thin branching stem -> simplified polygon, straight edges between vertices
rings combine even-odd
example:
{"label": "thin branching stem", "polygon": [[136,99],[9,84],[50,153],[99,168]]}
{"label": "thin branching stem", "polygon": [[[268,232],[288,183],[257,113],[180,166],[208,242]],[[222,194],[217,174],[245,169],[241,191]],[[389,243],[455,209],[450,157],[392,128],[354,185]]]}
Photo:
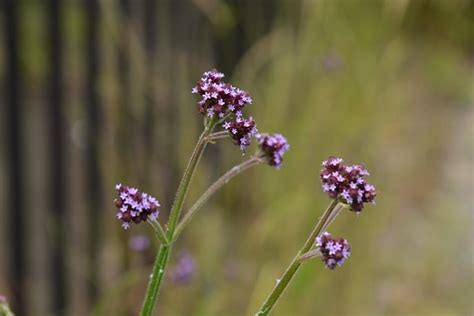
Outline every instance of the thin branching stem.
{"label": "thin branching stem", "polygon": [[8,302],[3,302],[5,303],[0,303],[0,316],[14,316],[13,312],[12,312],[7,303]]}
{"label": "thin branching stem", "polygon": [[[212,133],[215,124],[206,121],[205,128],[199,138],[186,168],[179,186],[176,195],[170,214],[170,216],[167,227],[167,240],[173,240],[175,230],[187,193],[196,168],[201,158],[208,143],[207,136]],[[148,316],[152,315],[157,297],[160,289],[168,261],[172,246],[172,243],[162,243],[154,263],[153,271],[150,278],[140,314],[140,316]]]}
{"label": "thin branching stem", "polygon": [[229,132],[227,131],[219,131],[221,132],[216,132],[209,135],[208,135],[207,139],[210,141],[213,141],[219,139],[228,138],[229,136]]}
{"label": "thin branching stem", "polygon": [[228,171],[212,184],[201,196],[191,207],[186,213],[183,218],[178,225],[176,229],[173,242],[177,238],[184,228],[191,220],[196,213],[212,195],[228,182],[234,177],[248,169],[264,161],[260,158],[255,156],[240,164],[235,166]]}
{"label": "thin branching stem", "polygon": [[327,223],[334,221],[333,213],[338,214],[344,207],[344,205],[337,202],[337,200],[333,200],[317,223],[313,230],[300,250],[296,255],[280,279],[278,279],[276,284],[270,294],[262,305],[260,309],[256,314],[256,316],[264,316],[269,314],[296,273],[302,264],[300,257],[309,251],[312,247],[317,237],[328,227]]}
{"label": "thin branching stem", "polygon": [[169,240],[167,236],[165,231],[161,225],[157,220],[148,220],[149,223],[153,228],[155,232],[157,237],[162,244],[168,244],[169,242]]}
{"label": "thin branching stem", "polygon": [[299,257],[299,261],[302,262],[315,258],[319,257],[322,255],[320,250],[318,249],[313,249],[303,254]]}

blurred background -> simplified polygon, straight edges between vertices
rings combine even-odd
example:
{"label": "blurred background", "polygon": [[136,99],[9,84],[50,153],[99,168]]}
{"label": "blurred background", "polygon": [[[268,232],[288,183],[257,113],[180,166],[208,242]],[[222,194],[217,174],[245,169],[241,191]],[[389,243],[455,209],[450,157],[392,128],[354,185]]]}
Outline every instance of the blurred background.
{"label": "blurred background", "polygon": [[[344,267],[330,272],[317,260],[305,264],[275,309],[274,315],[473,315],[474,286],[473,256],[474,30],[474,3],[467,0],[306,1],[166,0],[2,0],[0,20],[0,293],[6,295],[17,315],[137,315],[157,248],[151,229],[143,224],[124,232],[114,214],[114,184],[120,182],[136,186],[158,197],[162,205],[160,220],[164,223],[182,172],[202,127],[202,117],[196,110],[197,98],[189,92],[204,71],[214,68],[224,72],[228,81],[249,92],[255,101],[245,112],[255,117],[260,131],[282,132],[292,144],[281,171],[261,165],[238,177],[211,199],[180,238],[171,260],[171,269],[159,299],[156,315],[253,315],[300,246],[329,201],[319,187],[320,162],[330,155],[340,155],[349,163],[365,163],[379,192],[377,205],[367,207],[360,216],[345,211],[329,231],[350,240],[354,253]],[[187,205],[197,198],[212,181],[242,159],[239,149],[226,139],[208,149],[196,175]]]}

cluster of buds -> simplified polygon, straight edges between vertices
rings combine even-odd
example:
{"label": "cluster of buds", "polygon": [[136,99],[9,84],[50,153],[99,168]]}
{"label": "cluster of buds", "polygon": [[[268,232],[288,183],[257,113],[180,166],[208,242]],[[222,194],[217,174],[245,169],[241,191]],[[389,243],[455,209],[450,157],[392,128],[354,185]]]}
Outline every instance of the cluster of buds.
{"label": "cluster of buds", "polygon": [[239,116],[245,105],[252,103],[252,99],[248,94],[248,93],[242,90],[222,81],[224,74],[216,70],[212,70],[204,73],[201,79],[197,82],[196,86],[192,89],[192,93],[199,94],[202,98],[198,103],[198,111],[202,114],[210,118],[214,118],[217,117],[221,119],[233,113]]}
{"label": "cluster of buds", "polygon": [[340,200],[342,202],[350,206],[351,210],[358,212],[362,211],[365,203],[375,203],[376,191],[374,186],[368,183],[364,177],[369,174],[363,165],[346,165],[341,158],[331,157],[322,163],[323,168],[320,173],[323,190],[328,193],[329,197]]}
{"label": "cluster of buds", "polygon": [[327,231],[318,236],[315,241],[315,245],[319,248],[319,250],[322,256],[322,259],[326,267],[330,269],[334,269],[338,266],[340,267],[351,254],[351,248],[349,243],[345,239],[341,238],[333,238]]}
{"label": "cluster of buds", "polygon": [[279,134],[270,135],[268,134],[258,134],[254,137],[256,137],[260,151],[260,156],[267,161],[269,165],[277,168],[278,169],[282,166],[284,153],[289,149],[289,145],[286,139],[283,135]]}
{"label": "cluster of buds", "polygon": [[245,106],[252,103],[252,99],[248,93],[227,83],[223,83],[224,74],[216,70],[212,70],[204,73],[191,92],[199,95],[203,98],[198,102],[198,111],[204,115],[212,119],[216,117],[220,120],[228,119],[222,126],[227,131],[234,143],[239,146],[242,152],[245,152],[251,141],[251,138],[257,133],[256,124],[252,117],[244,118],[242,112]]}
{"label": "cluster of buds", "polygon": [[119,184],[115,187],[118,193],[118,198],[114,202],[118,209],[117,218],[122,221],[122,226],[125,230],[129,228],[131,222],[138,223],[147,221],[148,219],[152,220],[156,220],[159,214],[159,209],[160,205],[157,199],[144,192],[140,192],[138,189]]}
{"label": "cluster of buds", "polygon": [[226,122],[223,124],[223,128],[228,131],[230,136],[233,140],[235,144],[239,146],[242,152],[245,152],[248,146],[250,145],[251,137],[257,133],[256,124],[252,117],[245,119],[238,115],[235,120],[230,122]]}

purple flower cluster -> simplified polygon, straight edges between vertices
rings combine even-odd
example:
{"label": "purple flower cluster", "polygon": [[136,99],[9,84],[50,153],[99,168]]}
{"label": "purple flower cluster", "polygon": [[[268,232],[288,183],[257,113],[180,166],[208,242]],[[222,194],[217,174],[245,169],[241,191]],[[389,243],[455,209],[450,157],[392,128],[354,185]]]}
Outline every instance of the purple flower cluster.
{"label": "purple flower cluster", "polygon": [[277,168],[278,170],[281,166],[283,161],[283,156],[285,152],[289,149],[289,145],[286,139],[283,135],[279,134],[275,134],[271,135],[267,134],[258,134],[255,136],[258,142],[261,157],[267,160],[268,164]]}
{"label": "purple flower cluster", "polygon": [[365,202],[375,203],[376,191],[374,186],[368,183],[364,177],[369,174],[363,165],[346,165],[341,158],[334,157],[330,157],[322,163],[323,168],[320,173],[322,184],[322,189],[332,198],[337,198],[344,203],[350,205],[351,209],[356,212],[362,211]]}
{"label": "purple flower cluster", "polygon": [[205,72],[194,88],[192,89],[192,93],[198,94],[203,97],[198,103],[198,111],[210,118],[217,117],[220,121],[226,118],[230,119],[223,124],[223,128],[228,131],[235,144],[239,146],[243,153],[250,144],[252,136],[257,132],[256,128],[256,124],[252,117],[245,119],[242,112],[245,106],[252,103],[252,99],[248,93],[227,83],[223,82],[224,74],[215,70]]}
{"label": "purple flower cluster", "polygon": [[223,128],[226,129],[236,145],[239,145],[242,152],[245,152],[248,146],[250,145],[251,137],[257,133],[256,124],[252,117],[245,119],[238,115],[235,120],[231,122],[226,122],[223,124]]}
{"label": "purple flower cluster", "polygon": [[117,218],[122,221],[122,227],[127,230],[130,226],[130,223],[133,222],[137,224],[143,221],[147,221],[148,219],[155,220],[159,214],[159,207],[160,205],[157,199],[146,193],[141,192],[136,188],[125,186],[121,184],[117,184],[115,188],[116,188],[119,197],[114,201],[116,206],[118,209]]}
{"label": "purple flower cluster", "polygon": [[190,282],[193,278],[196,266],[194,259],[192,255],[186,251],[183,251],[179,256],[178,262],[170,272],[170,278],[173,283],[178,284],[185,284]]}
{"label": "purple flower cluster", "polygon": [[215,70],[205,72],[194,88],[192,89],[192,93],[201,95],[202,99],[198,103],[198,112],[211,118],[217,117],[221,119],[232,113],[240,116],[245,105],[252,103],[252,99],[248,94],[248,93],[242,90],[222,81],[224,74]]}
{"label": "purple flower cluster", "polygon": [[317,237],[315,241],[315,245],[320,248],[319,249],[322,255],[322,260],[324,261],[327,268],[332,269],[336,268],[338,266],[340,267],[351,254],[351,248],[349,243],[345,239],[341,238],[334,239],[328,232],[324,232],[324,233]]}

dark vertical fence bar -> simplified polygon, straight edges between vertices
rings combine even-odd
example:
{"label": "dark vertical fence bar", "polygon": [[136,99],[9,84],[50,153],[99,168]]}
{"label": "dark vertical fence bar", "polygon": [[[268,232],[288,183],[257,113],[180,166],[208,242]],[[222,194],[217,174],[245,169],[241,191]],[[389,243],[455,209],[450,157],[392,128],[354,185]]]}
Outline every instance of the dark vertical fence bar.
{"label": "dark vertical fence bar", "polygon": [[99,280],[98,272],[99,268],[98,263],[98,252],[100,244],[100,238],[99,231],[101,215],[100,212],[100,201],[102,184],[100,175],[98,159],[98,150],[99,142],[98,137],[100,118],[100,105],[98,92],[99,58],[99,45],[98,41],[99,25],[99,9],[98,0],[88,0],[83,3],[85,3],[87,32],[86,33],[86,44],[87,48],[86,57],[86,86],[85,105],[88,121],[87,141],[86,158],[85,156],[87,178],[85,182],[86,188],[86,200],[88,204],[87,225],[89,230],[87,244],[89,260],[88,272],[90,280],[88,292],[89,302],[92,303],[97,299],[97,288]]}
{"label": "dark vertical fence bar", "polygon": [[24,227],[25,225],[23,195],[23,176],[22,169],[23,159],[21,153],[22,136],[21,129],[21,114],[22,110],[20,96],[21,82],[19,58],[19,43],[18,39],[20,33],[18,28],[19,22],[18,1],[14,0],[4,0],[4,18],[6,57],[5,95],[7,114],[5,118],[4,125],[8,147],[7,151],[8,167],[8,185],[10,202],[8,206],[9,215],[6,219],[10,230],[9,247],[10,276],[9,281],[13,296],[11,300],[12,307],[17,315],[24,315],[25,307],[25,291],[26,287],[23,278],[25,270],[24,241]]}
{"label": "dark vertical fence bar", "polygon": [[145,156],[145,171],[144,173],[145,181],[144,185],[148,187],[150,179],[150,173],[148,172],[155,147],[153,135],[154,117],[154,89],[153,84],[155,81],[155,64],[157,25],[157,13],[157,1],[153,0],[145,0],[144,5],[144,33],[146,53],[145,70],[145,103],[143,134],[145,146],[147,153]]}
{"label": "dark vertical fence bar", "polygon": [[[118,137],[119,141],[117,143],[120,151],[119,156],[121,168],[120,173],[121,179],[129,180],[130,170],[130,154],[129,150],[123,150],[123,148],[131,149],[131,134],[129,130],[136,128],[131,123],[128,116],[128,106],[131,101],[131,97],[129,79],[129,52],[128,48],[129,44],[128,28],[130,8],[130,2],[127,0],[120,0],[118,4],[110,3],[118,7],[119,25],[115,25],[120,31],[120,35],[118,38],[118,51],[117,55],[118,79],[120,104],[118,109],[120,118],[118,128]],[[124,270],[128,270],[130,259],[127,247],[122,247],[122,265]],[[123,246],[127,241],[127,234],[121,228],[119,233]]]}
{"label": "dark vertical fence bar", "polygon": [[50,122],[49,127],[50,155],[49,159],[51,176],[49,185],[51,194],[50,203],[53,220],[52,260],[52,298],[52,306],[55,315],[64,315],[66,306],[65,266],[65,251],[66,243],[64,231],[65,217],[65,190],[64,186],[65,182],[63,176],[64,168],[64,127],[62,109],[62,102],[63,98],[61,85],[62,79],[62,50],[61,27],[61,0],[50,0],[49,3],[49,58],[50,71],[49,84],[49,112]]}

